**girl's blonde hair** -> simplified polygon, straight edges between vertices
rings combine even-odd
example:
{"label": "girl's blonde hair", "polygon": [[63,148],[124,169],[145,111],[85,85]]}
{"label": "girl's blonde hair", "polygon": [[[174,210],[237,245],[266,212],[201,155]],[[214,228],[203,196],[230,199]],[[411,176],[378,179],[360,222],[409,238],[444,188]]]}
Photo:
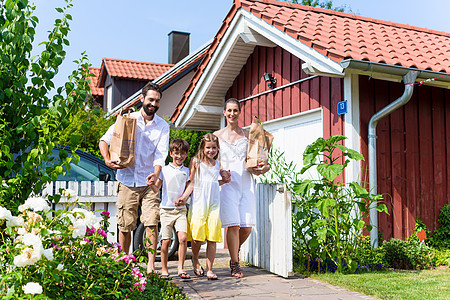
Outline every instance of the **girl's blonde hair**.
{"label": "girl's blonde hair", "polygon": [[195,180],[196,184],[198,184],[198,180],[200,177],[200,162],[202,162],[205,158],[204,149],[207,141],[208,142],[215,142],[218,150],[216,155],[213,159],[217,159],[219,153],[220,147],[218,137],[211,133],[206,133],[202,138],[197,152],[194,158],[195,158],[196,162],[196,169]]}
{"label": "girl's blonde hair", "polygon": [[202,138],[199,146],[198,151],[195,157],[199,162],[204,160],[205,158],[204,149],[207,141],[208,142],[215,142],[218,150],[216,155],[213,159],[217,159],[219,153],[220,147],[218,137],[211,133],[206,133]]}

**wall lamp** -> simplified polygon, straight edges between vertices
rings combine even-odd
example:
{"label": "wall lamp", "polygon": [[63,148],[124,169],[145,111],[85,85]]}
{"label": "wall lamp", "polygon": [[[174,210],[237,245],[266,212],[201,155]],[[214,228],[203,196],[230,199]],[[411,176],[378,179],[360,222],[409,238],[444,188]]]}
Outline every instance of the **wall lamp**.
{"label": "wall lamp", "polygon": [[276,80],[277,79],[273,77],[272,74],[267,73],[263,76],[266,83],[267,81],[267,86],[271,89],[275,88]]}

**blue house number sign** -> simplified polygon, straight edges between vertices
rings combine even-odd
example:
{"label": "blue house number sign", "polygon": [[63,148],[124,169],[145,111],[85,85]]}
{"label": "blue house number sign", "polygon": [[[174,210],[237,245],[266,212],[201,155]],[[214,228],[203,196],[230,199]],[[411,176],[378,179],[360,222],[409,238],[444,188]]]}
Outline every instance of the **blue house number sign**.
{"label": "blue house number sign", "polygon": [[345,101],[341,101],[337,103],[337,111],[338,115],[346,114],[347,112],[347,100],[343,100]]}

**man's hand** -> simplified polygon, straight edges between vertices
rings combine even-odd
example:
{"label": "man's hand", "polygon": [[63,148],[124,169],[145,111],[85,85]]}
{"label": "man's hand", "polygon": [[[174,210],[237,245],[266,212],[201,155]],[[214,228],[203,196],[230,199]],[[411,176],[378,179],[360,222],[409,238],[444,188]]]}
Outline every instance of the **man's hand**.
{"label": "man's hand", "polygon": [[105,164],[110,167],[114,169],[124,169],[125,167],[121,165],[120,166],[120,161],[118,160],[105,160]]}
{"label": "man's hand", "polygon": [[155,173],[151,173],[147,176],[146,181],[147,185],[155,185],[157,178],[156,179],[156,175]]}

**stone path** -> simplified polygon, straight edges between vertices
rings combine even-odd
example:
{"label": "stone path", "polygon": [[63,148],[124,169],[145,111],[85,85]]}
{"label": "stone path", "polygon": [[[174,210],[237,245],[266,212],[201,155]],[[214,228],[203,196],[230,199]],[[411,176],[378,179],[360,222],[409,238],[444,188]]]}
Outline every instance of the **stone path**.
{"label": "stone path", "polygon": [[[232,278],[228,267],[229,261],[227,250],[219,249],[217,255],[214,265],[214,271],[220,279],[216,281],[208,281],[206,277],[196,277],[193,272],[191,262],[191,253],[189,248],[188,250],[185,268],[191,277],[191,280],[182,280],[177,276],[177,261],[173,260],[169,261],[169,271],[173,281],[178,287],[183,287],[183,291],[187,293],[191,299],[257,299],[261,300],[268,299],[357,299],[376,299],[371,297],[339,287],[328,284],[299,275],[286,279],[259,268],[247,266],[242,267],[245,277],[240,279]],[[201,250],[200,260],[205,269],[206,262],[205,255],[205,250]],[[156,266],[160,271],[160,262]]]}

